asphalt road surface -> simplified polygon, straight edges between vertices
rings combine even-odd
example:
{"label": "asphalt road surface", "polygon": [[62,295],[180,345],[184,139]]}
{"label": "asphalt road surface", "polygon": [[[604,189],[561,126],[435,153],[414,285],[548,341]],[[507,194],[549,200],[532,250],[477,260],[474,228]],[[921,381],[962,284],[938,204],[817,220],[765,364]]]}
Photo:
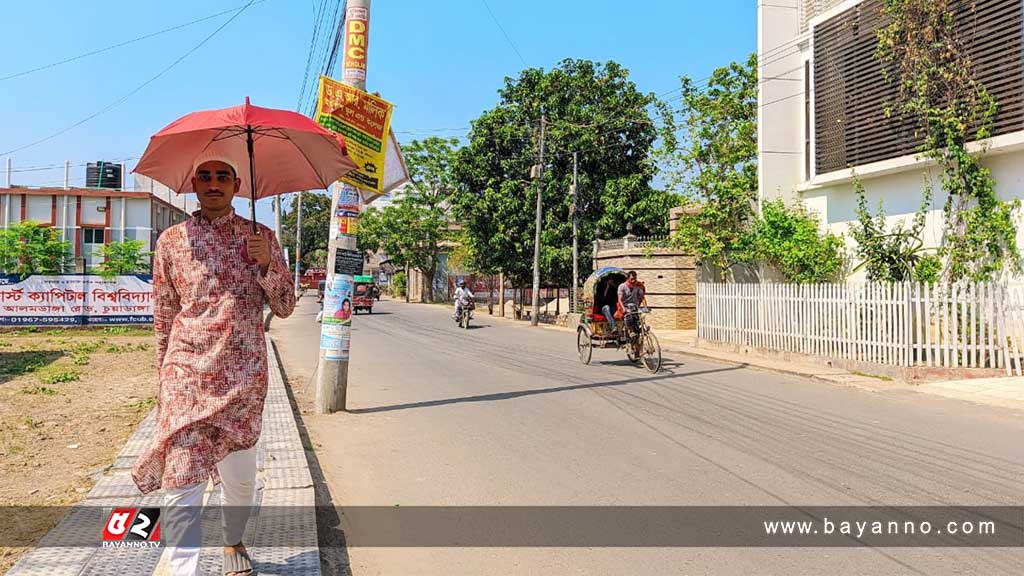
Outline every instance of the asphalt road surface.
{"label": "asphalt road surface", "polygon": [[[621,351],[595,350],[591,367],[577,361],[574,333],[490,318],[479,308],[471,331],[456,328],[447,308],[383,300],[371,314],[355,317],[347,413],[304,416],[331,499],[338,506],[582,506],[586,507],[649,506],[1021,506],[1024,474],[1024,421],[1021,413],[900,390],[866,391],[666,353],[664,370],[656,376],[627,363]],[[343,552],[353,574],[536,574],[883,575],[928,574],[973,575],[1024,574],[1024,548],[708,547],[619,546],[612,530],[604,546],[579,547],[440,547],[350,546]],[[275,319],[271,332],[301,407],[308,406],[318,354],[319,329],[314,298],[303,298],[291,319]],[[718,522],[714,513],[698,519],[712,535],[741,528]],[[495,521],[496,530],[514,540],[514,529]],[[358,541],[359,519],[355,516],[348,536]],[[637,544],[629,533],[621,541]]]}

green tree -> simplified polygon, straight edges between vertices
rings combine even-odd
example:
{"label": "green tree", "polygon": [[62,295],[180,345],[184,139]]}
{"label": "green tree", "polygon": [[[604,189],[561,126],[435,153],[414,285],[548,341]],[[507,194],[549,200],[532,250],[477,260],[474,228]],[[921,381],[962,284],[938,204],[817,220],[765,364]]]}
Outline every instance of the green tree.
{"label": "green tree", "polygon": [[10,274],[22,275],[41,274],[61,274],[69,267],[71,242],[60,240],[60,233],[55,229],[33,221],[25,221],[0,231],[0,269]]}
{"label": "green tree", "polygon": [[[448,217],[440,206],[430,207],[415,194],[410,194],[382,210],[371,210],[363,213],[360,218],[360,247],[365,250],[375,247],[385,253],[396,266],[408,266],[420,270],[426,278],[433,278],[436,273],[438,257],[450,235],[448,231]],[[434,301],[432,282],[425,282],[420,297],[424,302]]]}
{"label": "green tree", "polygon": [[[328,247],[331,212],[331,196],[317,192],[303,192],[302,197],[302,216],[303,220],[301,260],[303,268],[318,267],[324,267],[326,262],[326,252]],[[282,235],[281,242],[282,248],[288,248],[294,259],[296,242],[296,230],[298,210],[297,198],[291,205],[290,210],[284,211],[282,215]]]}
{"label": "green tree", "polygon": [[731,267],[740,261],[749,260],[742,252],[750,244],[745,236],[754,224],[758,185],[757,150],[757,56],[752,53],[744,63],[734,62],[713,72],[706,87],[698,86],[689,76],[681,78],[681,106],[678,133],[666,137],[662,156],[667,180],[673,190],[683,195],[687,204],[701,207],[681,216],[673,244],[699,257],[704,263],[720,268],[725,277],[729,277]]}
{"label": "green tree", "polygon": [[99,275],[105,278],[112,278],[118,275],[131,274],[142,274],[149,273],[151,269],[149,259],[154,253],[144,251],[145,242],[140,240],[129,240],[122,242],[112,242],[105,245],[96,253],[104,258],[99,268]]}
{"label": "green tree", "polygon": [[619,63],[567,59],[551,70],[525,69],[515,78],[506,78],[498,104],[473,122],[468,145],[460,152],[458,165],[459,187],[452,202],[470,245],[475,269],[490,274],[502,272],[515,283],[525,284],[532,275],[537,185],[529,178],[531,166],[537,163],[539,126],[542,110],[546,118],[541,270],[545,284],[566,286],[571,280],[572,196],[569,192],[573,173],[573,152],[578,152],[579,170],[578,203],[581,270],[590,267],[589,245],[599,226],[603,236],[622,236],[631,221],[637,234],[664,234],[667,230],[667,207],[676,202],[670,195],[649,186],[655,170],[650,153],[658,134],[650,110],[656,99],[639,91]]}
{"label": "green tree", "polygon": [[[368,252],[383,251],[396,266],[408,265],[421,271],[426,278],[433,279],[437,271],[439,255],[450,248],[452,235],[450,231],[449,200],[455,188],[455,164],[457,160],[458,140],[432,137],[422,140],[414,140],[403,147],[403,154],[413,183],[401,199],[382,210],[372,207],[361,214],[358,235],[359,249]],[[433,281],[424,282],[420,298],[426,302],[434,302]]]}
{"label": "green tree", "polygon": [[845,275],[844,243],[842,239],[831,234],[820,234],[818,220],[801,205],[789,207],[781,200],[765,202],[762,206],[760,218],[755,221],[749,233],[742,241],[745,245],[737,251],[748,264],[757,261],[766,263],[782,274],[788,282],[801,283],[816,283],[837,281]]}

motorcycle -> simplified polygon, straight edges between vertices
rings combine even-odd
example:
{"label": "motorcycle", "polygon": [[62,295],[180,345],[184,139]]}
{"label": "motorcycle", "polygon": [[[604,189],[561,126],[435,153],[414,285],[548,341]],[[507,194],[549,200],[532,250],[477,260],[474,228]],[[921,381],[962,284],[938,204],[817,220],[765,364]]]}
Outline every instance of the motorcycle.
{"label": "motorcycle", "polygon": [[472,317],[472,312],[475,308],[475,302],[470,301],[469,303],[463,304],[455,319],[457,325],[465,329],[469,329],[469,324]]}

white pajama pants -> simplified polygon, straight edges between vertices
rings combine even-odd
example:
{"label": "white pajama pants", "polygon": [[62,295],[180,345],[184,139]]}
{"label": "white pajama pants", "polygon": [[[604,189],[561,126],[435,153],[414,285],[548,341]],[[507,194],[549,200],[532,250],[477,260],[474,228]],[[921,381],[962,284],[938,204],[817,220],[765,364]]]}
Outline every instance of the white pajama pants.
{"label": "white pajama pants", "polygon": [[[200,514],[207,481],[165,491],[161,521],[162,532],[171,536],[167,551],[170,571],[173,576],[199,576],[200,543],[202,542]],[[257,457],[257,450],[255,446],[247,450],[232,452],[216,465],[221,478],[222,494],[222,531],[225,546],[233,546],[241,542],[254,500]]]}

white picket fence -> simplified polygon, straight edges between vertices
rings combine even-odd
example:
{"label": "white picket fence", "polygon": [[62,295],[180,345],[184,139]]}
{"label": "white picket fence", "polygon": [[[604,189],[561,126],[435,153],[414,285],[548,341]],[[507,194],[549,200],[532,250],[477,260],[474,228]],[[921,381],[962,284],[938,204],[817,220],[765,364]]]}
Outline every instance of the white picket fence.
{"label": "white picket fence", "polygon": [[698,283],[697,292],[699,339],[780,351],[906,367],[973,368],[1005,369],[1006,374],[1022,375],[1022,357],[1024,353],[1024,285],[1000,283],[967,283],[940,285],[905,283],[818,284],[814,285]]}

